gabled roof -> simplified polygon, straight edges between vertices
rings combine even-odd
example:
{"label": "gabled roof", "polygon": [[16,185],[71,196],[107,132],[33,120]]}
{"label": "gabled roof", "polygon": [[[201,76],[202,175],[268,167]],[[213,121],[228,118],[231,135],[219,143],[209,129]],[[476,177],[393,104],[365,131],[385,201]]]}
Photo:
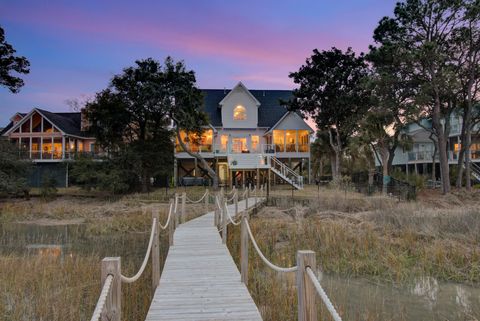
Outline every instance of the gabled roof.
{"label": "gabled roof", "polygon": [[[273,126],[288,112],[286,108],[280,104],[280,100],[287,101],[294,97],[291,90],[248,90],[260,104],[258,111],[258,127],[269,128]],[[215,127],[222,127],[221,109],[219,107],[220,103],[232,90],[216,89],[204,89],[202,91],[204,95],[204,111],[208,114],[211,125]]]}
{"label": "gabled roof", "polygon": [[49,121],[61,131],[65,134],[80,137],[89,137],[86,132],[81,131],[81,112],[69,112],[55,113],[44,110],[39,108],[35,108],[31,111],[27,115],[15,125],[11,122],[4,128],[0,135],[3,135],[18,127],[29,118],[29,116],[35,112],[38,113]]}
{"label": "gabled roof", "polygon": [[224,104],[224,101],[238,88],[240,88],[244,90],[254,101],[258,108],[261,104],[257,99],[246,87],[242,82],[239,82],[219,103],[219,107]]}

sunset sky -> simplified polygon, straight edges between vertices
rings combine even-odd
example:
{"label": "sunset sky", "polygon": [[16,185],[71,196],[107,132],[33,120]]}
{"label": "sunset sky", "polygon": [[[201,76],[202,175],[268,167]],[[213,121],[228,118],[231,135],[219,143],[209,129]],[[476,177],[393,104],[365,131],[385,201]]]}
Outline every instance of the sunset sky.
{"label": "sunset sky", "polygon": [[344,49],[350,46],[357,52],[366,51],[371,41],[373,30],[383,16],[392,14],[396,0],[293,0],[281,1],[265,0],[229,1],[223,0],[122,1],[116,0],[86,1],[0,0],[0,25],[5,29],[7,41],[17,49],[17,54],[26,56],[31,63],[31,74],[23,77],[26,83],[19,94],[12,94],[5,88],[0,88],[0,127],[5,126],[14,112],[26,112],[36,107],[54,111],[70,111],[65,100],[74,99],[84,100],[107,86],[110,78],[138,59],[152,57],[161,61],[168,55],[184,60],[189,68],[195,70],[199,88],[231,88],[240,80],[250,89],[293,89],[293,84],[288,77],[289,72],[297,70],[314,48],[328,49],[333,46]]}

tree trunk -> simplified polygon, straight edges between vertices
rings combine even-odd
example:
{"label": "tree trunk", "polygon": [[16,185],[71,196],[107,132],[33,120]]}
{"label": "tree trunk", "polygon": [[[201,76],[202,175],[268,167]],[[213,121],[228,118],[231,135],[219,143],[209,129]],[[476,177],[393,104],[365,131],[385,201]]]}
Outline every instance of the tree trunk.
{"label": "tree trunk", "polygon": [[389,172],[388,163],[389,157],[389,153],[388,148],[383,147],[381,148],[382,164],[382,173],[383,177],[382,188],[382,192],[385,196],[387,194],[388,180]]}
{"label": "tree trunk", "polygon": [[331,167],[332,179],[335,179],[336,160],[335,154],[333,150],[331,154],[330,152],[330,163]]}
{"label": "tree trunk", "polygon": [[457,188],[461,188],[463,184],[464,165],[465,155],[465,147],[466,133],[465,122],[466,124],[465,116],[466,110],[464,110],[461,138],[461,145],[457,161],[457,166],[458,172],[457,170],[456,186]]}
{"label": "tree trunk", "polygon": [[443,194],[448,194],[450,191],[450,185],[449,168],[447,150],[447,138],[442,124],[441,124],[440,101],[439,97],[437,95],[436,99],[432,120],[434,130],[438,139],[438,147],[441,175],[442,184],[442,188]]}
{"label": "tree trunk", "polygon": [[216,172],[211,168],[203,157],[197,153],[193,153],[180,138],[180,130],[177,124],[176,129],[177,137],[179,138],[178,141],[184,151],[191,156],[197,159],[200,163],[202,168],[206,170],[211,178],[212,178],[212,184],[214,189],[218,189],[218,176]]}
{"label": "tree trunk", "polygon": [[332,166],[332,175],[334,180],[335,180],[339,179],[340,173],[340,165],[342,149],[341,141],[339,133],[337,128],[335,128],[336,134],[336,143],[334,143],[333,138],[332,131],[331,133],[331,128],[328,130],[329,134],[329,139],[330,145],[334,153],[335,159],[334,166]]}
{"label": "tree trunk", "polygon": [[472,186],[471,185],[471,153],[470,149],[471,145],[471,128],[468,128],[466,135],[466,139],[465,143],[466,147],[465,156],[465,169],[466,183],[466,187],[467,191],[471,191]]}

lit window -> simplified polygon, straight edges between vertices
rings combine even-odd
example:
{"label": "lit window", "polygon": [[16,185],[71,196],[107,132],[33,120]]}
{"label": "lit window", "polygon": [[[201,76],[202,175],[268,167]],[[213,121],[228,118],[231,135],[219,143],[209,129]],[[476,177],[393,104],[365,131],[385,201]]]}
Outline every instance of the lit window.
{"label": "lit window", "polygon": [[246,110],[244,106],[239,105],[237,106],[236,106],[233,112],[233,116],[234,120],[246,120],[247,118]]}

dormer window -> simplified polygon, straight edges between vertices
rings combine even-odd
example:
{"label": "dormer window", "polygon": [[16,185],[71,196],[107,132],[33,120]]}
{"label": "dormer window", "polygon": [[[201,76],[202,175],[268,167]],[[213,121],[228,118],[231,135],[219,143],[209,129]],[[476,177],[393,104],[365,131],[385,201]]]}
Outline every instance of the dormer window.
{"label": "dormer window", "polygon": [[234,120],[245,120],[247,119],[247,115],[245,107],[239,105],[234,108],[233,115]]}

